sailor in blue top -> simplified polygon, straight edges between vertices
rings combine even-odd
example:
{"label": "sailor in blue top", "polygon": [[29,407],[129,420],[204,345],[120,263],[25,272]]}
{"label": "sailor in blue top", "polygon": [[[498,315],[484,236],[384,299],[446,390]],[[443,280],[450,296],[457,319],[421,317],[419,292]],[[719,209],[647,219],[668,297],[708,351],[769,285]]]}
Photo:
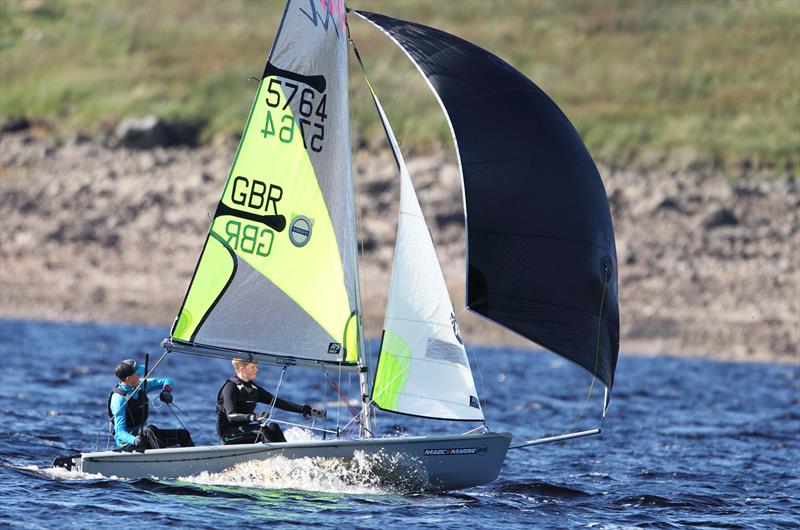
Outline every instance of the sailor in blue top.
{"label": "sailor in blue top", "polygon": [[[119,448],[138,451],[179,445],[185,447],[194,445],[188,431],[184,429],[159,429],[152,424],[142,428],[148,417],[148,398],[141,388],[137,389],[144,374],[144,367],[133,360],[128,359],[116,364],[115,373],[120,382],[112,391],[108,399],[107,412],[116,443]],[[175,383],[171,378],[148,378],[146,384],[147,393],[159,391],[162,402],[169,404],[172,400],[171,391]]]}

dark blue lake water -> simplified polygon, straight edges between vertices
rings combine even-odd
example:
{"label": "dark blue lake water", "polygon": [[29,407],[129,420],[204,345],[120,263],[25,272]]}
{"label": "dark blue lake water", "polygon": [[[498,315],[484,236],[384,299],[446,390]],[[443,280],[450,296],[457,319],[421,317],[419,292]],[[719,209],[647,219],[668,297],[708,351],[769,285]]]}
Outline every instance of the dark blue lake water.
{"label": "dark blue lake water", "polygon": [[[498,481],[485,486],[447,494],[401,494],[360,485],[358,476],[326,476],[326,470],[305,463],[245,476],[233,473],[185,481],[118,480],[47,470],[54,457],[74,451],[107,447],[106,398],[115,381],[112,368],[119,359],[158,353],[165,328],[51,323],[0,320],[0,527],[51,528],[190,526],[200,528],[316,525],[322,527],[375,528],[380,527],[495,528],[800,528],[800,371],[796,365],[742,364],[685,359],[620,357],[615,388],[603,435],[510,452]],[[581,415],[575,429],[592,428],[599,423],[602,395],[598,388],[587,401],[590,377],[551,354],[537,351],[477,348],[472,352],[479,362],[476,380],[491,430],[512,432],[523,440],[563,432]],[[169,354],[157,372],[178,379],[174,402],[185,412],[183,419],[198,444],[216,444],[214,406],[216,391],[230,372],[229,361]],[[317,371],[289,371],[280,395],[296,401],[327,402],[330,426],[335,424],[334,391]],[[384,414],[379,419],[380,431],[414,434],[462,432],[466,427]],[[152,411],[150,421],[165,428],[178,425],[166,407]],[[258,381],[271,390],[277,382],[278,372],[264,368]],[[343,386],[356,395],[356,381],[343,377]]]}

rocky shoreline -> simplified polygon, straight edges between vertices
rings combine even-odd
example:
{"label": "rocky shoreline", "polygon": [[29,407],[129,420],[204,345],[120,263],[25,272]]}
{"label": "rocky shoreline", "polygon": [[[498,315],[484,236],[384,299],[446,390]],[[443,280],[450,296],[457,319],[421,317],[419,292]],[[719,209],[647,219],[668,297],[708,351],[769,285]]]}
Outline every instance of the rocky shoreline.
{"label": "rocky shoreline", "polygon": [[[5,318],[33,318],[78,321],[107,321],[161,324],[167,328],[177,312],[190,278],[236,146],[230,139],[204,146],[139,149],[107,146],[104,142],[80,135],[59,145],[29,129],[4,132],[0,138],[0,219],[0,315]],[[703,171],[685,172],[633,171],[601,167],[614,218],[620,271],[621,345],[622,354],[661,354],[800,363],[800,201],[798,175],[750,179]],[[360,214],[365,221],[361,235],[364,251],[361,267],[367,334],[379,334],[391,270],[398,192],[394,165],[387,151],[356,156]],[[457,308],[463,306],[464,248],[459,174],[454,160],[445,155],[409,156],[409,164]],[[459,318],[468,340],[474,343],[528,344],[514,335],[464,312]]]}

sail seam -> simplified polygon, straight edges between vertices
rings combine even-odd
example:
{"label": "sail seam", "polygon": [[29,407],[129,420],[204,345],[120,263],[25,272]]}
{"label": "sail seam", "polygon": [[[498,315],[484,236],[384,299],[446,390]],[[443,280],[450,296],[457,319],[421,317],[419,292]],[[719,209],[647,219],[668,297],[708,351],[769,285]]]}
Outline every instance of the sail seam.
{"label": "sail seam", "polygon": [[222,346],[205,345],[181,340],[174,340],[172,350],[181,353],[192,355],[201,355],[211,357],[220,358],[243,357],[241,356],[266,357],[272,359],[285,361],[290,360],[307,367],[313,366],[322,369],[326,366],[337,366],[350,369],[351,370],[358,366],[354,363],[348,363],[331,360],[315,359],[308,359],[287,354],[271,352],[257,352],[239,348],[235,349]]}
{"label": "sail seam", "polygon": [[449,110],[456,110],[468,105],[482,100],[495,95],[508,93],[515,92],[535,92],[533,89],[528,87],[529,88],[513,88],[501,90],[494,91],[489,93],[482,94],[460,103],[451,106]]}
{"label": "sail seam", "polygon": [[424,363],[426,362],[430,363],[439,364],[451,367],[455,366],[460,367],[465,369],[468,368],[464,364],[450,361],[444,361],[436,359],[424,358],[420,358],[407,355],[393,354],[396,358],[408,359]]}
{"label": "sail seam", "polygon": [[208,317],[215,308],[231,284],[238,270],[238,261],[235,253],[225,241],[217,234],[213,230],[209,232],[209,237],[212,237],[218,241],[230,254],[232,261],[232,270],[227,281],[215,299],[205,312],[195,328],[190,338],[191,342],[195,340],[203,325],[206,321]]}
{"label": "sail seam", "polygon": [[418,319],[402,318],[386,315],[386,320],[391,320],[408,322],[417,323],[421,323],[439,326],[446,328],[452,327],[453,326],[449,323],[446,324],[442,323]]}
{"label": "sail seam", "polygon": [[[566,305],[543,301],[539,299],[518,297],[513,296],[500,293],[495,291],[487,294],[494,295],[510,299],[535,302],[547,306],[558,307],[572,310],[594,316],[600,316],[591,311]],[[512,314],[535,313],[535,311],[526,310],[526,311],[502,310],[501,313]],[[602,316],[605,320],[610,317]],[[617,322],[617,320],[610,320],[610,322]]]}
{"label": "sail seam", "polygon": [[424,222],[425,220],[423,215],[418,215],[412,212],[408,212],[400,211],[399,214],[420,219]]}
{"label": "sail seam", "polygon": [[567,238],[555,236],[532,234],[492,231],[471,229],[469,233],[478,234],[495,235],[521,237],[543,239],[579,243],[592,246],[609,252],[612,251],[607,247],[590,241],[579,239]]}
{"label": "sail seam", "polygon": [[451,400],[445,399],[436,398],[424,395],[418,394],[407,393],[402,391],[397,393],[403,396],[422,399],[444,403],[452,404],[460,407],[469,408],[469,406],[459,402]]}
{"label": "sail seam", "polygon": [[410,417],[436,420],[466,422],[485,422],[485,418],[461,418],[437,416],[428,416],[403,412],[382,407],[377,402],[373,405],[380,410],[391,413]]}

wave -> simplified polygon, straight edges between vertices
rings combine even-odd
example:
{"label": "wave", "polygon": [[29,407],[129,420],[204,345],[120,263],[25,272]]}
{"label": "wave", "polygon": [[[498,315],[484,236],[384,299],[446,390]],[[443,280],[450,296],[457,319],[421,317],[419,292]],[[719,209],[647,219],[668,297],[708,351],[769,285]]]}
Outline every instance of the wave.
{"label": "wave", "polygon": [[186,495],[196,497],[206,497],[235,499],[256,500],[260,500],[257,495],[250,494],[244,491],[227,489],[217,487],[209,488],[205,488],[198,485],[190,485],[172,482],[163,482],[152,479],[143,478],[134,480],[130,484],[137,489],[143,490],[154,493],[161,493],[173,495]]}
{"label": "wave", "polygon": [[74,470],[70,470],[60,467],[47,467],[41,468],[34,465],[27,465],[25,466],[8,466],[24,472],[29,472],[38,475],[43,475],[49,478],[60,480],[73,481],[80,480],[89,481],[109,481],[113,479],[99,474],[84,473]]}
{"label": "wave", "polygon": [[683,508],[695,510],[709,510],[719,513],[724,512],[729,505],[722,499],[711,495],[695,494],[686,494],[670,499],[658,495],[648,494],[642,495],[634,495],[621,497],[615,500],[614,504],[626,507],[630,506],[643,507],[641,506],[664,508]]}
{"label": "wave", "polygon": [[559,485],[540,482],[534,482],[530,483],[504,483],[497,486],[494,490],[500,493],[504,493],[533,494],[541,496],[570,498],[591,496],[592,494],[581,490]]}
{"label": "wave", "polygon": [[680,501],[675,501],[656,495],[644,494],[646,495],[627,496],[621,497],[613,503],[623,507],[628,507],[633,506],[638,507],[643,506],[667,508],[684,508],[693,507],[692,503]]}

